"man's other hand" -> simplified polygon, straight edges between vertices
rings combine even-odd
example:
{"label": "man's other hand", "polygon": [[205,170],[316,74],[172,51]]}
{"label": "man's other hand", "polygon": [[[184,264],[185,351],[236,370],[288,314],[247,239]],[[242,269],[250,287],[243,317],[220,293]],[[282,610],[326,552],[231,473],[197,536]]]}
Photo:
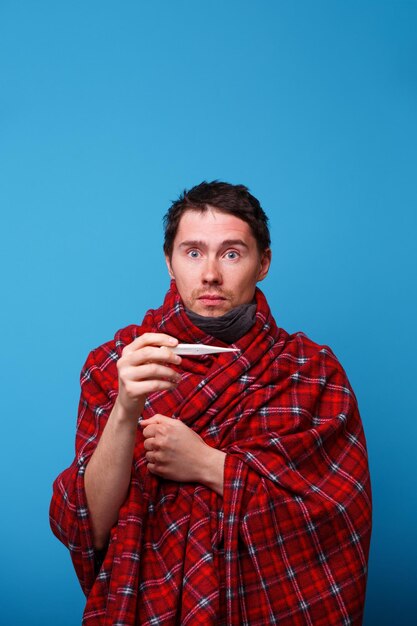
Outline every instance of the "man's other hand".
{"label": "man's other hand", "polygon": [[225,453],[206,444],[201,437],[185,424],[179,420],[158,414],[139,423],[143,428],[145,455],[150,472],[163,478],[180,482],[196,482],[206,485],[221,495],[223,494],[223,478]]}

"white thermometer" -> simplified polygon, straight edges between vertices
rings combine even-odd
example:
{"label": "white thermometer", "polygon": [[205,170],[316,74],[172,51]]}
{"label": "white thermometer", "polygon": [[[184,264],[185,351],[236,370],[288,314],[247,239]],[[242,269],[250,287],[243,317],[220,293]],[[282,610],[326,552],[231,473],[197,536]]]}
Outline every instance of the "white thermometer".
{"label": "white thermometer", "polygon": [[214,346],[201,344],[179,344],[174,348],[172,350],[175,354],[183,356],[190,355],[203,355],[219,353],[234,352],[240,352],[240,350],[236,348],[227,348],[218,346]]}

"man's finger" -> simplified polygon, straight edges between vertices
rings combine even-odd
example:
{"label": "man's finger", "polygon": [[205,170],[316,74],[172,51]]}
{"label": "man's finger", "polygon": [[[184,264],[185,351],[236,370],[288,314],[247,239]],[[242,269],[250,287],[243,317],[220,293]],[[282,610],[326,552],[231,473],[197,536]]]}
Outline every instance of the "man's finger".
{"label": "man's finger", "polygon": [[171,382],[177,384],[181,381],[181,374],[167,366],[156,363],[146,363],[146,364],[135,366],[128,366],[123,371],[123,380],[127,383],[129,380],[138,382],[143,381],[150,381],[159,379],[162,380],[166,380]]}
{"label": "man's finger", "polygon": [[140,425],[145,427],[150,424],[157,424],[162,423],[167,420],[173,419],[160,414],[156,414],[151,417],[146,419],[142,419],[140,422]]}
{"label": "man's finger", "polygon": [[163,362],[172,363],[178,365],[181,363],[181,357],[172,351],[172,346],[150,346],[148,345],[136,350],[134,350],[129,353],[124,353],[124,357],[128,356],[128,360],[131,365],[139,365],[150,362]]}
{"label": "man's finger", "polygon": [[154,437],[149,437],[144,439],[144,449],[147,451],[151,451],[155,449],[154,441]]}
{"label": "man's finger", "polygon": [[145,439],[152,438],[154,438],[156,435],[156,429],[158,425],[159,424],[150,424],[146,426],[145,425],[143,432]]}
{"label": "man's finger", "polygon": [[147,427],[148,425],[152,425],[158,423],[155,419],[155,415],[151,418],[139,420],[141,421],[139,423],[141,427]]}
{"label": "man's finger", "polygon": [[140,349],[146,346],[161,346],[174,347],[178,345],[178,341],[175,337],[162,333],[145,333],[138,337],[124,348],[124,352],[132,352],[138,349]]}

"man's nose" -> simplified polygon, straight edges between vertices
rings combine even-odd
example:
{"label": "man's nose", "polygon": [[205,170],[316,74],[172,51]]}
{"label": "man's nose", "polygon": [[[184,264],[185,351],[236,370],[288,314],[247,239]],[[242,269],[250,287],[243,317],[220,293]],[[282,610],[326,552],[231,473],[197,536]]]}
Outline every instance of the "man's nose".
{"label": "man's nose", "polygon": [[203,266],[202,271],[202,282],[206,284],[221,284],[222,280],[221,272],[218,261],[213,258],[207,258]]}

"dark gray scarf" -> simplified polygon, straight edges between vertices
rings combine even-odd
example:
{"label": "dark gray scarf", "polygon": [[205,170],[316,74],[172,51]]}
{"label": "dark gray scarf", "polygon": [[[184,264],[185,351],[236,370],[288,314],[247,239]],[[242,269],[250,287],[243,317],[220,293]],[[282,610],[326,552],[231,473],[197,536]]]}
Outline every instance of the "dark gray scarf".
{"label": "dark gray scarf", "polygon": [[193,324],[199,328],[204,332],[215,337],[224,342],[230,344],[235,342],[248,332],[255,322],[256,307],[256,303],[241,304],[220,317],[208,317],[197,314],[188,309],[185,309],[187,315]]}

